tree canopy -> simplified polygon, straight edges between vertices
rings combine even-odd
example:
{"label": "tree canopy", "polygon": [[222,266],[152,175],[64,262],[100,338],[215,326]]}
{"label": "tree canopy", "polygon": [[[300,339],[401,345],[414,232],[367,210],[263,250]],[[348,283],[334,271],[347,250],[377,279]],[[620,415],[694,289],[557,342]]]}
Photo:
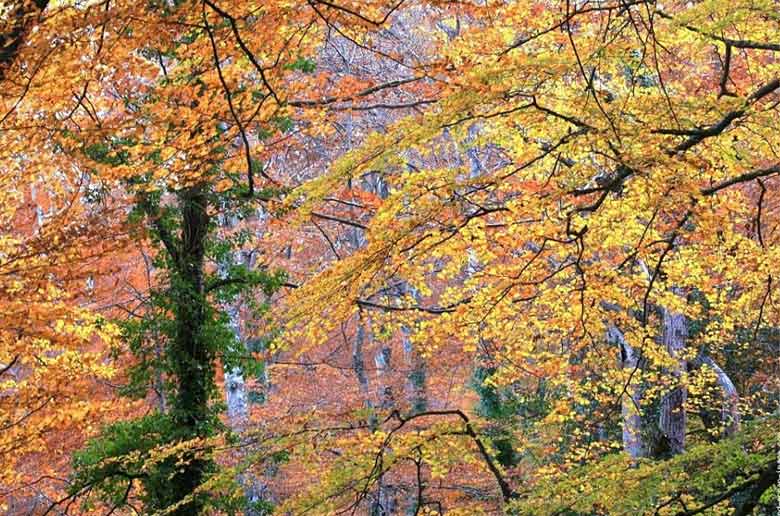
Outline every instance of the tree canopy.
{"label": "tree canopy", "polygon": [[442,514],[615,515],[776,514],[779,499],[777,456],[780,317],[775,300],[779,243],[780,18],[777,1],[544,0],[529,2],[478,0],[67,1],[11,0],[0,3],[0,506],[10,514]]}

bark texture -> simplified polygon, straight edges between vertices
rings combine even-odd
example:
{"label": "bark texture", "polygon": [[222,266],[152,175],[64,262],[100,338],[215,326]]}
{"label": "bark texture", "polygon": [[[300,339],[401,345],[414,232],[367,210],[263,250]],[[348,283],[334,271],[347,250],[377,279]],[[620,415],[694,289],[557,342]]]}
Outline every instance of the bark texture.
{"label": "bark texture", "polygon": [[[660,442],[656,446],[656,455],[676,455],[685,451],[685,437],[687,420],[686,416],[685,405],[687,398],[687,389],[679,384],[661,398],[659,417]],[[668,354],[677,363],[668,370],[674,383],[679,383],[683,374],[687,370],[686,361],[682,356],[688,335],[688,328],[686,319],[684,315],[663,309],[663,342]]]}
{"label": "bark texture", "polygon": [[[193,186],[179,193],[178,200],[182,215],[180,246],[175,253],[177,265],[174,286],[177,296],[175,304],[176,335],[168,357],[172,363],[177,384],[177,392],[172,404],[172,416],[184,437],[207,437],[211,428],[211,415],[209,406],[210,390],[214,373],[214,352],[204,336],[207,313],[204,286],[205,245],[208,232],[209,218],[206,208],[208,200],[203,186]],[[180,500],[194,492],[203,481],[211,464],[209,460],[194,457],[185,457],[186,465],[174,473],[170,481],[171,492]],[[203,502],[196,497],[190,502],[179,506],[172,514],[179,516],[198,515],[202,510]]]}
{"label": "bark texture", "polygon": [[609,325],[607,332],[608,341],[615,343],[620,347],[620,366],[629,374],[624,387],[624,393],[621,400],[621,408],[623,425],[622,436],[624,450],[633,458],[646,457],[648,453],[648,447],[643,436],[643,421],[641,409],[643,390],[642,386],[638,379],[640,375],[641,358],[638,352],[627,342],[623,333],[615,325]]}

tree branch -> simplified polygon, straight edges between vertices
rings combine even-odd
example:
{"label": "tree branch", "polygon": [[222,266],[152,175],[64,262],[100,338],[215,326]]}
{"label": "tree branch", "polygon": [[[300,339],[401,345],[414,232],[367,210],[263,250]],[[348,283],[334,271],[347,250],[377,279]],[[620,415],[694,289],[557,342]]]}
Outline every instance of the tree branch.
{"label": "tree branch", "polygon": [[702,195],[708,196],[712,195],[721,190],[740,183],[776,174],[780,174],[780,163],[767,168],[754,170],[722,181],[710,187],[701,190]]}

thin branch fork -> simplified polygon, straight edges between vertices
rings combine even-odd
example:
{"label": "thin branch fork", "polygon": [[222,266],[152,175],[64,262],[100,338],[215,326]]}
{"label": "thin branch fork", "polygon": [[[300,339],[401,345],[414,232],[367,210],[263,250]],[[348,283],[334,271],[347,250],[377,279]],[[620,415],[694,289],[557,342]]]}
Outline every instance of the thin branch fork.
{"label": "thin branch fork", "polygon": [[376,20],[367,17],[356,11],[327,0],[307,0],[309,5],[313,8],[317,5],[323,5],[334,10],[343,12],[364,22],[377,27],[384,25],[389,18],[406,0],[400,0],[387,11],[382,19]]}
{"label": "thin branch fork", "polygon": [[759,88],[745,99],[745,106],[739,109],[729,112],[719,121],[707,127],[687,130],[661,129],[656,129],[650,132],[654,134],[661,134],[683,136],[690,136],[688,138],[676,146],[666,151],[668,155],[673,155],[684,152],[688,150],[706,139],[720,135],[723,132],[735,121],[744,116],[750,106],[779,89],[780,87],[780,78],[775,78]]}
{"label": "thin branch fork", "polygon": [[238,128],[239,133],[243,143],[247,165],[248,181],[248,189],[250,197],[254,195],[254,176],[253,178],[254,169],[250,146],[246,132],[243,124],[235,109],[232,99],[232,94],[227,84],[222,71],[217,47],[213,32],[208,22],[204,7],[202,15],[203,20],[211,45],[213,57],[219,79],[225,95],[231,115]]}
{"label": "thin branch fork", "polygon": [[398,410],[394,410],[384,422],[394,419],[400,423],[389,432],[385,440],[385,445],[389,444],[389,441],[394,433],[398,431],[408,423],[416,419],[433,416],[455,416],[463,422],[465,429],[465,434],[473,440],[476,445],[483,460],[498,484],[504,501],[507,502],[518,498],[518,494],[514,491],[506,480],[482,441],[474,429],[470,420],[466,414],[459,409],[454,409],[450,410],[435,410],[420,412],[406,417],[402,416]]}
{"label": "thin branch fork", "polygon": [[235,38],[239,46],[245,55],[258,72],[264,85],[268,90],[276,102],[281,104],[265,73],[265,68],[260,65],[253,53],[248,47],[241,36],[238,30],[236,18],[216,5],[212,0],[204,0],[204,3],[223,18],[228,20]]}

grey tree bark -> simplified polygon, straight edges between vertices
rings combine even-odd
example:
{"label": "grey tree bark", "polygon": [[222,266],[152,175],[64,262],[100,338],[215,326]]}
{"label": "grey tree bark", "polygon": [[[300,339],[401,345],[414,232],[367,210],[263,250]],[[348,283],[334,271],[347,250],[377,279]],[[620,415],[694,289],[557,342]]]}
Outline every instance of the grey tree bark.
{"label": "grey tree bark", "polygon": [[[687,398],[687,389],[679,384],[662,397],[660,404],[659,421],[660,438],[662,442],[658,443],[657,454],[668,454],[675,455],[685,452],[685,436],[687,424],[685,405]],[[675,365],[668,371],[676,384],[687,369],[686,361],[682,356],[688,336],[688,324],[684,315],[662,308],[663,342],[670,357],[676,361]]]}
{"label": "grey tree bark", "polygon": [[[370,385],[365,365],[365,344],[372,342],[370,322],[362,313],[358,317],[357,328],[352,350],[352,368],[355,374],[365,406],[370,409],[374,409],[374,404],[371,399]],[[383,345],[374,357],[377,373],[377,408],[388,411],[395,408],[395,401],[391,383],[392,365],[392,349],[387,345]],[[372,516],[383,516],[395,513],[396,500],[394,490],[385,485],[384,476],[380,475],[376,483],[376,493],[370,509]],[[385,199],[389,194],[386,184],[378,173],[369,173],[362,178],[361,185],[363,189]],[[358,250],[367,244],[365,233],[362,229],[353,226],[347,236],[349,243],[354,250]],[[369,427],[372,432],[378,429],[379,422],[377,416],[372,410],[368,420]]]}
{"label": "grey tree bark", "polygon": [[[246,433],[249,421],[249,400],[243,371],[237,367],[224,369],[224,386],[227,410],[228,424],[231,430],[240,436]],[[263,516],[268,513],[262,509],[258,508],[260,502],[271,498],[266,484],[259,478],[249,471],[242,471],[236,478],[241,487],[248,506],[243,513],[247,516]],[[242,331],[240,310],[241,304],[239,299],[224,308],[229,318],[230,327],[237,342],[246,347],[246,340]],[[236,251],[233,259],[235,263],[249,267],[253,265],[250,255],[241,251]],[[235,221],[222,219],[222,227],[229,228],[234,225]],[[227,273],[225,263],[219,272],[224,277]]]}
{"label": "grey tree bark", "polygon": [[[609,325],[607,332],[608,341],[618,344],[620,349],[620,365],[628,374],[628,378],[623,388],[621,403],[623,426],[623,440],[624,450],[633,458],[679,454],[684,451],[687,422],[685,411],[685,402],[687,398],[687,390],[681,386],[676,386],[669,392],[663,395],[659,403],[658,419],[654,420],[644,412],[648,407],[643,407],[645,388],[637,379],[643,367],[641,354],[626,341],[625,336],[615,325]],[[663,309],[663,330],[662,339],[667,351],[671,357],[678,359],[674,367],[668,371],[676,383],[685,371],[685,361],[681,358],[688,332],[685,316]]]}
{"label": "grey tree bark", "polygon": [[621,356],[620,365],[629,375],[624,388],[624,393],[621,400],[621,408],[623,425],[622,436],[624,450],[633,458],[646,457],[649,452],[643,437],[643,420],[641,410],[641,405],[644,387],[636,380],[641,368],[641,358],[636,350],[627,342],[623,333],[615,325],[609,325],[607,332],[607,338],[609,342],[618,344]]}
{"label": "grey tree bark", "polygon": [[357,378],[360,392],[364,406],[371,411],[368,423],[372,431],[376,430],[378,423],[377,417],[373,412],[373,404],[370,393],[369,381],[366,372],[365,367],[364,346],[366,338],[366,327],[361,313],[359,317],[358,324],[352,350],[352,364],[353,370]]}

